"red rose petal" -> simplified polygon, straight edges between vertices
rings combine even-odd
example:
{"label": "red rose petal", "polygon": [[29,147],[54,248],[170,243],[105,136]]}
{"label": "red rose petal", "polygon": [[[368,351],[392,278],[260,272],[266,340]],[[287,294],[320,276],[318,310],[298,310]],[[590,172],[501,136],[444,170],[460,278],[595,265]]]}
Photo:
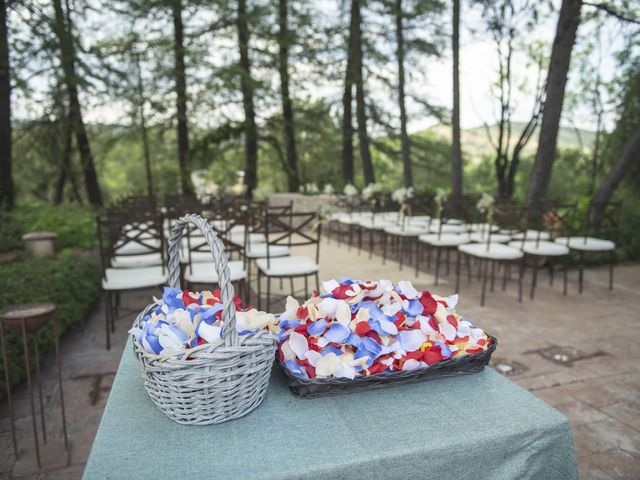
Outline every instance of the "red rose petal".
{"label": "red rose petal", "polygon": [[455,328],[458,329],[458,323],[456,317],[453,315],[448,315],[447,318],[448,322]]}
{"label": "red rose petal", "polygon": [[437,302],[428,291],[424,291],[420,296],[419,301],[423,305],[424,309],[422,315],[431,315],[436,312],[437,306]]}
{"label": "red rose petal", "polygon": [[356,323],[355,333],[360,337],[364,336],[370,331],[370,327],[368,322],[363,321]]}
{"label": "red rose petal", "polygon": [[191,304],[199,304],[198,300],[190,295],[188,291],[183,291],[182,296],[182,300],[185,307],[186,307]]}

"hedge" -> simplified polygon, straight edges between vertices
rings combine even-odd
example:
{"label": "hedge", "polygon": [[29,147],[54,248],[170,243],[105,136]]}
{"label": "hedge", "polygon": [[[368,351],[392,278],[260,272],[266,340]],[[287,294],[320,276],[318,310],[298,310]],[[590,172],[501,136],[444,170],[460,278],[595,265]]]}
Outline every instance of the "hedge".
{"label": "hedge", "polygon": [[22,249],[23,243],[21,238],[24,233],[40,230],[52,231],[57,234],[56,245],[58,249],[72,247],[90,249],[97,246],[97,239],[94,212],[88,207],[69,205],[55,206],[40,204],[20,206],[9,212],[0,214],[0,252],[4,252]]}
{"label": "hedge", "polygon": [[[96,260],[68,252],[64,252],[55,259],[29,259],[19,262],[0,264],[0,308],[19,303],[40,302],[50,302],[56,304],[57,308],[56,318],[62,332],[80,324],[87,318],[101,294],[101,272],[99,264]],[[20,333],[6,330],[7,349],[9,358],[9,374],[13,386],[25,378],[24,359]],[[53,346],[53,327],[49,325],[39,333],[39,346],[42,358]],[[4,397],[6,390],[4,368],[0,361],[0,398]]]}

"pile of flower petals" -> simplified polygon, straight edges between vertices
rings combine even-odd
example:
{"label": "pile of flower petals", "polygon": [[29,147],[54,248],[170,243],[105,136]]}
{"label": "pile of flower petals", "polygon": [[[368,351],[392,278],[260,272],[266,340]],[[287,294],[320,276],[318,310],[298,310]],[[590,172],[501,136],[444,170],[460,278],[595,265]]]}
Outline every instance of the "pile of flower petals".
{"label": "pile of flower petals", "polygon": [[356,376],[425,368],[443,360],[481,352],[488,348],[490,341],[486,334],[456,313],[457,295],[442,298],[427,291],[419,292],[408,282],[400,282],[396,285],[387,280],[365,282],[342,279],[323,282],[324,295],[314,295],[301,306],[292,296],[287,299],[286,310],[280,317],[280,325],[278,356],[285,366],[294,376],[305,379],[334,377],[352,379]]}
{"label": "pile of flower petals", "polygon": [[[224,308],[219,289],[214,291],[191,292],[165,286],[162,299],[154,298],[156,307],[142,319],[139,326],[131,329],[129,333],[133,335],[148,353],[160,355],[195,347],[204,343],[216,344],[222,342],[222,312]],[[236,295],[233,300],[236,310],[236,329],[240,336],[255,332],[259,329],[267,329],[276,334],[280,333],[275,316],[252,309],[243,308],[241,299]]]}

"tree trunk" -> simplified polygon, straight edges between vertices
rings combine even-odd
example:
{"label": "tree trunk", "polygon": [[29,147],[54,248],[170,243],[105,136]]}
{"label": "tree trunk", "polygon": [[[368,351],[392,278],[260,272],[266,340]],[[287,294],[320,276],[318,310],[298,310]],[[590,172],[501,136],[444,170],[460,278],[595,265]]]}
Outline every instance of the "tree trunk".
{"label": "tree trunk", "polygon": [[64,79],[67,89],[69,104],[69,112],[71,124],[75,133],[77,146],[83,171],[88,200],[94,206],[102,206],[102,198],[89,141],[82,115],[77,86],[77,78],[75,70],[75,50],[71,33],[71,26],[66,20],[62,5],[60,0],[53,0],[55,16],[55,31],[59,44]]}
{"label": "tree trunk", "polygon": [[192,188],[189,176],[189,139],[188,135],[186,79],[184,53],[185,52],[184,43],[184,33],[182,15],[182,0],[172,0],[172,11],[174,30],[175,83],[176,94],[177,126],[178,158],[182,192],[184,194],[192,193]]}
{"label": "tree trunk", "polygon": [[67,177],[71,178],[71,171],[70,173],[71,166],[72,144],[72,131],[70,123],[68,119],[65,119],[64,132],[65,139],[61,165],[59,174],[55,189],[54,198],[54,204],[58,205],[62,203],[64,199],[64,188],[67,181]]}
{"label": "tree trunk", "polygon": [[137,74],[137,89],[139,105],[138,106],[138,111],[139,123],[143,147],[143,151],[147,184],[147,193],[150,198],[154,197],[151,163],[151,158],[147,127],[146,124],[145,108],[146,100],[144,93],[144,88],[140,60],[138,52],[134,52]]}
{"label": "tree trunk", "polygon": [[363,73],[362,27],[360,4],[361,0],[352,0],[354,7],[352,11],[354,16],[354,34],[354,63],[356,94],[356,114],[358,122],[358,131],[359,147],[363,170],[364,184],[375,183],[375,177],[371,157],[367,127],[367,121]]}
{"label": "tree trunk", "polygon": [[559,15],[558,23],[551,54],[547,78],[545,98],[537,151],[531,177],[527,201],[530,213],[535,216],[540,214],[545,201],[552,172],[553,163],[556,151],[558,132],[572,50],[576,37],[576,33],[580,22],[581,0],[563,0]]}
{"label": "tree trunk", "polygon": [[355,28],[355,23],[356,17],[353,10],[357,7],[356,0],[352,0],[351,5],[349,35],[347,47],[347,62],[345,76],[344,90],[342,99],[343,109],[342,125],[343,131],[342,164],[342,175],[345,183],[354,183],[354,173],[353,134],[352,111],[352,100],[354,79],[355,75],[354,70],[354,59],[355,55],[354,48],[354,40],[356,35]]}
{"label": "tree trunk", "polygon": [[604,216],[605,208],[610,201],[613,195],[623,178],[626,172],[632,164],[640,159],[640,125],[636,125],[632,134],[623,147],[621,152],[612,168],[602,181],[592,198],[592,212],[594,223],[598,226]]}
{"label": "tree trunk", "polygon": [[452,122],[452,187],[451,198],[456,201],[462,200],[463,192],[463,170],[461,144],[460,113],[460,90],[459,67],[459,34],[460,12],[460,0],[453,0],[453,23],[452,38],[453,60],[453,99]]}
{"label": "tree trunk", "polygon": [[288,28],[288,0],[279,0],[279,69],[283,115],[284,131],[284,136],[286,149],[288,173],[288,187],[290,192],[297,192],[299,189],[299,179],[297,165],[298,161],[296,148],[294,115],[292,103],[289,90],[289,76],[288,67],[290,38],[291,34]]}
{"label": "tree trunk", "polygon": [[255,118],[254,100],[253,97],[254,89],[253,82],[250,71],[249,49],[249,32],[247,20],[246,4],[246,0],[238,0],[237,22],[238,38],[240,58],[240,80],[243,99],[243,106],[245,117],[244,125],[245,141],[245,175],[244,179],[246,187],[246,196],[251,197],[257,185],[257,128]]}
{"label": "tree trunk", "polygon": [[7,6],[5,0],[0,0],[0,209],[9,209],[13,207],[15,195],[12,174],[12,140],[11,107],[10,65],[9,56],[7,18]]}
{"label": "tree trunk", "polygon": [[403,183],[406,188],[411,187],[413,183],[410,153],[410,141],[407,130],[407,118],[405,100],[405,90],[404,49],[402,0],[396,0],[395,8],[396,24],[397,57],[398,69],[398,98],[400,114],[400,126],[401,146],[403,170]]}

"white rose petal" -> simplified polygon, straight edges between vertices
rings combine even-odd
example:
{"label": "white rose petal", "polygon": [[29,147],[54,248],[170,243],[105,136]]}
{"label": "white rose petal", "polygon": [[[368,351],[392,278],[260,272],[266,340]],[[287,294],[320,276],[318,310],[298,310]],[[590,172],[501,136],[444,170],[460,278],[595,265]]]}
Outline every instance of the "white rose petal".
{"label": "white rose petal", "polygon": [[319,377],[327,377],[333,375],[335,371],[340,363],[340,361],[336,354],[331,352],[326,355],[322,356],[317,362],[316,367],[316,375]]}
{"label": "white rose petal", "polygon": [[294,331],[292,331],[289,337],[288,343],[291,349],[296,355],[299,359],[303,360],[308,350],[309,350],[307,338],[305,336],[298,333]]}
{"label": "white rose petal", "polygon": [[344,301],[340,301],[337,305],[336,312],[335,311],[336,320],[340,323],[344,325],[348,325],[351,320],[351,309],[348,304]]}

